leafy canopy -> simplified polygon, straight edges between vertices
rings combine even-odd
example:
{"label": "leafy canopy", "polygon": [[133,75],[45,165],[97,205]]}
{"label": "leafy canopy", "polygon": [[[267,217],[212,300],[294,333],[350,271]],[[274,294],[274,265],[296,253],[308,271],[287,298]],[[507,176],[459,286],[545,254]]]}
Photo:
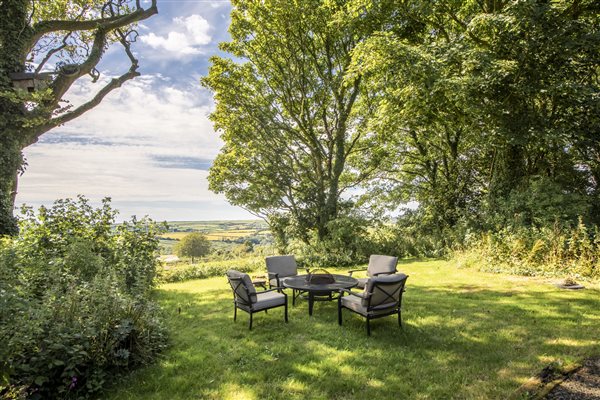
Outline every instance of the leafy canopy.
{"label": "leafy canopy", "polygon": [[193,263],[194,257],[201,257],[209,254],[211,245],[206,236],[199,232],[196,232],[185,235],[175,247],[175,251],[178,256],[183,257],[191,257]]}
{"label": "leafy canopy", "polygon": [[230,202],[268,220],[274,225],[276,220],[284,220],[296,228],[294,235],[306,241],[313,228],[321,239],[327,235],[327,224],[340,213],[342,194],[368,177],[348,167],[348,159],[368,151],[362,144],[365,132],[361,129],[359,116],[355,112],[361,89],[361,76],[345,81],[345,76],[350,64],[352,50],[362,38],[360,31],[355,29],[352,18],[343,18],[346,12],[345,2],[322,1],[314,0],[299,2],[269,0],[262,2],[233,1],[232,22],[230,28],[231,42],[221,44],[221,48],[236,58],[213,57],[209,74],[201,82],[214,92],[217,105],[211,118],[225,143],[209,173],[210,190],[224,194]]}

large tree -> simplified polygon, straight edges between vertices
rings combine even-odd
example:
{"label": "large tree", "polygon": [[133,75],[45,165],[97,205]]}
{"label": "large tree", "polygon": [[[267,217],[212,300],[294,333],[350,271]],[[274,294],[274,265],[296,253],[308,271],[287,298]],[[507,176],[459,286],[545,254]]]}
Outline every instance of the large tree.
{"label": "large tree", "polygon": [[[143,8],[140,0],[59,0],[47,1],[25,0],[0,0],[0,235],[14,233],[16,228],[13,212],[18,176],[24,169],[22,150],[37,141],[41,135],[58,126],[80,116],[100,103],[105,96],[128,80],[138,76],[138,61],[134,56],[130,46],[137,36],[135,24],[157,13],[157,0],[152,0],[151,7]],[[95,95],[85,103],[74,108],[63,102],[63,96],[77,80],[88,75],[96,82],[100,75],[96,67],[108,46],[116,42],[120,43],[130,61],[130,68],[120,76],[112,79],[97,91]],[[35,83],[26,90],[19,86],[18,81]],[[55,66],[48,73],[44,73],[49,64]]]}
{"label": "large tree", "polygon": [[[399,156],[387,159],[378,187],[388,193],[396,193],[399,201],[418,200],[423,213],[439,227],[453,226],[461,215],[471,218],[483,214],[503,224],[518,214],[524,217],[524,223],[547,223],[559,218],[575,221],[578,213],[598,218],[599,212],[589,212],[590,206],[598,205],[598,150],[600,134],[599,37],[600,5],[593,1],[449,1],[432,3],[419,0],[370,2],[355,0],[383,21],[380,31],[361,44],[354,54],[355,69],[361,70],[378,110],[370,121],[379,137],[387,137],[383,146]],[[382,3],[395,9],[382,11]]]}
{"label": "large tree", "polygon": [[225,194],[229,201],[267,219],[275,233],[281,232],[279,222],[283,220],[295,227],[299,238],[308,241],[312,229],[320,240],[328,235],[328,223],[336,218],[340,211],[341,197],[344,192],[369,176],[369,166],[359,171],[348,167],[348,160],[362,153],[366,159],[369,150],[362,142],[365,135],[355,110],[360,99],[361,75],[347,76],[352,50],[363,37],[363,30],[349,17],[345,2],[313,0],[290,2],[286,0],[246,1],[232,1],[231,42],[221,44],[222,50],[229,52],[234,58],[213,57],[209,75],[201,82],[215,93],[216,109],[210,116],[225,143],[210,171],[209,180],[212,191]]}
{"label": "large tree", "polygon": [[176,244],[174,249],[176,254],[181,257],[191,257],[192,263],[194,262],[194,257],[202,257],[210,253],[211,244],[205,235],[199,232],[195,232],[186,235]]}

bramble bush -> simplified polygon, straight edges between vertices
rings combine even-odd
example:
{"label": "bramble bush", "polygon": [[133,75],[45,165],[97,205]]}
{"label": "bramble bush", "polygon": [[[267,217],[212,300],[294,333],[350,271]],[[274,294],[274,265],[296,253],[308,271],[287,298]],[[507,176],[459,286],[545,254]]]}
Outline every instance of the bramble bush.
{"label": "bramble bush", "polygon": [[86,398],[99,391],[118,374],[138,366],[151,362],[166,344],[166,334],[157,305],[150,298],[156,275],[159,226],[146,218],[115,225],[116,212],[111,208],[109,199],[104,199],[102,207],[95,209],[81,196],[76,200],[59,200],[50,208],[41,207],[36,214],[31,208],[23,209],[19,237],[3,239],[0,245],[0,359],[0,397],[10,399],[63,399]]}
{"label": "bramble bush", "polygon": [[507,227],[495,232],[489,231],[472,237],[462,251],[456,253],[455,258],[460,265],[477,267],[482,270],[494,272],[506,272],[525,275],[556,276],[596,279],[600,278],[600,231],[598,226],[587,226],[580,217],[577,224],[573,226],[557,223],[552,226],[533,227],[515,226]]}
{"label": "bramble bush", "polygon": [[406,216],[395,223],[388,223],[372,221],[358,216],[345,216],[330,222],[328,226],[329,236],[323,240],[319,241],[313,236],[308,244],[296,240],[291,242],[288,250],[297,255],[304,265],[310,268],[315,267],[325,268],[333,266],[352,266],[367,263],[371,254],[384,254],[397,256],[401,258],[412,257],[440,257],[449,254],[458,231],[445,230],[441,232],[424,229],[411,216]]}
{"label": "bramble bush", "polygon": [[177,282],[194,279],[202,279],[217,276],[224,276],[227,270],[234,269],[244,272],[259,272],[264,273],[266,269],[264,257],[246,257],[232,260],[210,261],[195,264],[181,263],[175,263],[166,266],[159,270],[158,279],[163,282]]}

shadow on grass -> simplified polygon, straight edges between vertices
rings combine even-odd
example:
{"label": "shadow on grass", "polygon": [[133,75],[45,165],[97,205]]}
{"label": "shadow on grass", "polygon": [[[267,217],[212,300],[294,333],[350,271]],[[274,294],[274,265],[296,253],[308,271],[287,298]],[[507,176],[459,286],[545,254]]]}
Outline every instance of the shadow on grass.
{"label": "shadow on grass", "polygon": [[172,331],[172,344],[161,362],[134,374],[126,386],[114,391],[112,398],[197,398],[218,399],[231,398],[314,399],[457,398],[504,398],[535,370],[550,360],[563,357],[578,357],[598,351],[596,336],[600,320],[593,310],[600,309],[600,296],[579,295],[569,296],[559,292],[498,290],[463,284],[434,287],[409,286],[404,298],[403,329],[398,328],[395,316],[372,321],[372,337],[366,336],[364,319],[352,313],[344,313],[344,326],[338,327],[336,302],[316,303],[314,315],[309,318],[307,301],[300,301],[290,309],[290,323],[284,324],[282,308],[255,314],[253,330],[247,330],[248,314],[238,311],[238,321],[234,323],[231,291],[224,284],[195,291],[160,290],[159,296]]}

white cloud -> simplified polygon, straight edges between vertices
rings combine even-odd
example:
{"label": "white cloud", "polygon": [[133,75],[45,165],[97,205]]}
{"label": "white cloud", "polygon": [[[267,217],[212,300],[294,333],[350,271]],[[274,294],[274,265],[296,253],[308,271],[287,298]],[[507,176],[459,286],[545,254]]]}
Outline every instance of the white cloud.
{"label": "white cloud", "polygon": [[[224,198],[209,192],[206,167],[217,154],[222,143],[207,117],[212,107],[209,93],[201,89],[197,81],[177,86],[160,75],[138,77],[107,96],[99,106],[77,119],[42,136],[42,140],[24,151],[29,165],[20,182],[17,202],[34,205],[51,204],[53,200],[83,194],[97,202],[104,196],[111,196],[116,207],[121,209],[123,218],[133,214],[150,216],[162,220],[251,218],[250,214],[229,205]],[[67,96],[74,105],[80,104],[95,93],[100,83],[85,82],[75,85]]]}
{"label": "white cloud", "polygon": [[230,2],[228,1],[214,1],[210,3],[210,5],[213,9],[222,7],[226,6],[230,6]]}
{"label": "white cloud", "polygon": [[202,47],[210,44],[212,39],[209,33],[210,29],[210,25],[206,19],[199,15],[195,14],[187,17],[177,17],[173,19],[173,23],[169,32],[165,35],[158,35],[152,32],[147,35],[140,36],[140,41],[155,49],[162,49],[181,57],[191,55],[202,54]]}

